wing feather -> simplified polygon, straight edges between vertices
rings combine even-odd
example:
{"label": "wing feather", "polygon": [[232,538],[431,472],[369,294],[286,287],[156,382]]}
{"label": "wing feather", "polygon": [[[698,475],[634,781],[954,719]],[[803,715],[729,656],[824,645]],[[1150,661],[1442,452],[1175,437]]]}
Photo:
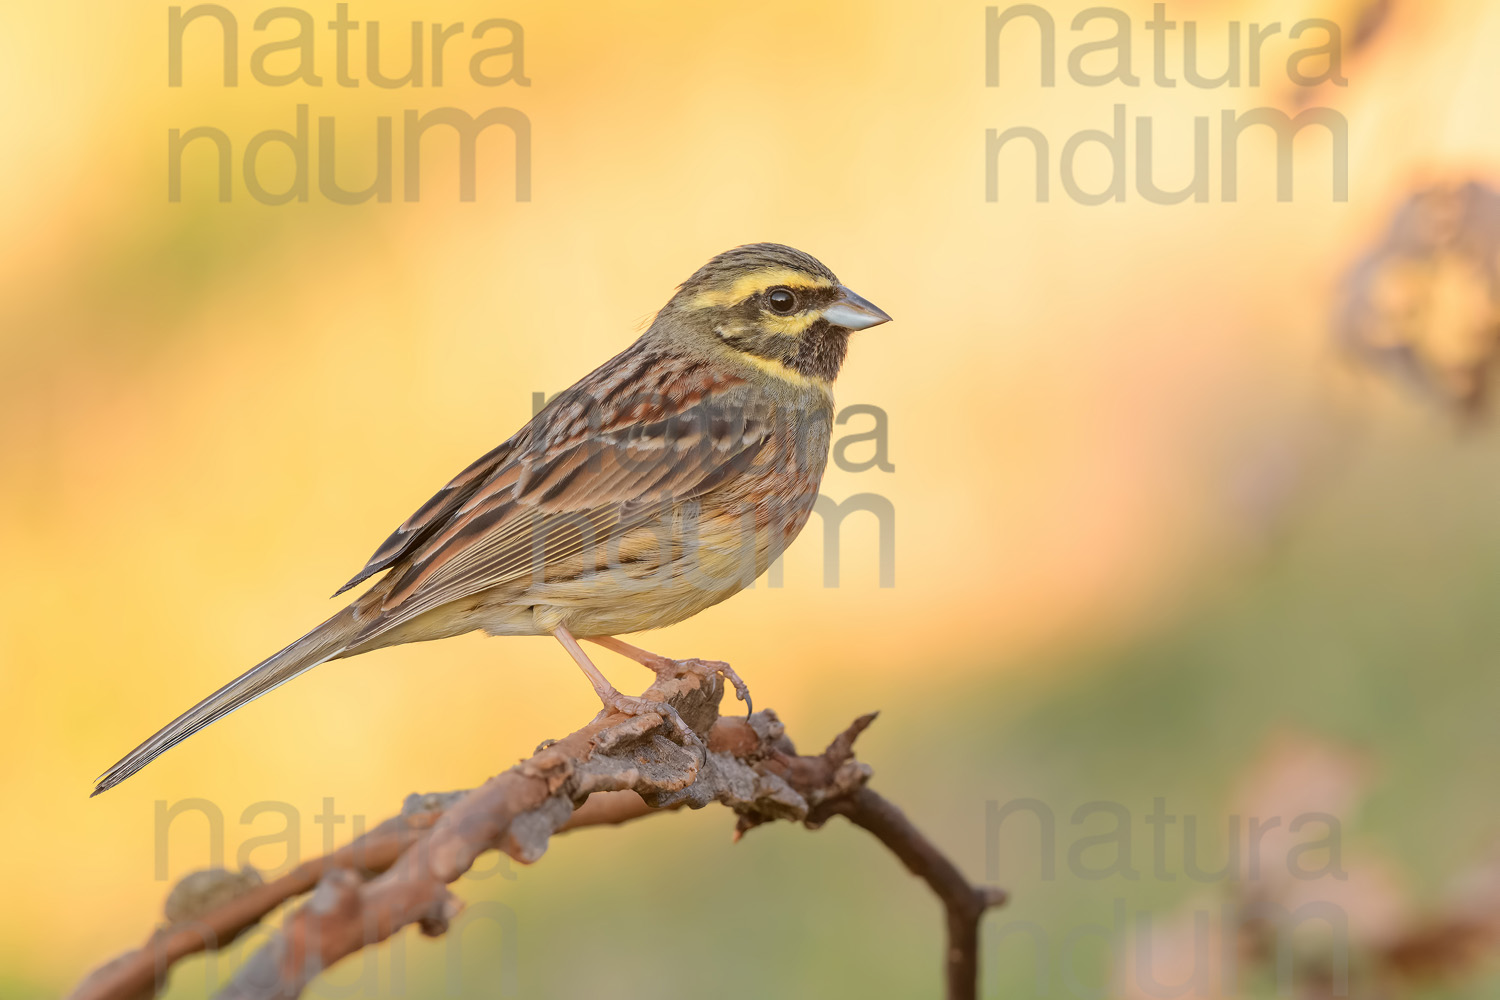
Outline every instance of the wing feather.
{"label": "wing feather", "polygon": [[432,609],[547,570],[594,546],[607,544],[632,529],[653,521],[678,503],[699,498],[748,469],[769,437],[770,412],[749,411],[741,395],[732,391],[739,381],[663,357],[654,364],[636,363],[634,383],[645,390],[629,396],[612,383],[602,392],[587,380],[558,397],[521,433],[463,473],[391,537],[359,580],[382,567],[396,567],[378,619],[370,623],[370,634],[383,632]]}
{"label": "wing feather", "polygon": [[513,439],[494,449],[473,463],[435,494],[390,536],[371,557],[361,571],[336,591],[335,597],[396,563],[433,535],[504,463],[512,450]]}

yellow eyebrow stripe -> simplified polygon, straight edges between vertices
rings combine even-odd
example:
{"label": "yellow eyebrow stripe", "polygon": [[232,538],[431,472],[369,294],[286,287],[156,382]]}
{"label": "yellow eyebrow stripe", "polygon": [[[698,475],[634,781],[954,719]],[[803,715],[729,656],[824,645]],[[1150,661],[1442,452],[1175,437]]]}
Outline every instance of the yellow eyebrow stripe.
{"label": "yellow eyebrow stripe", "polygon": [[779,285],[798,287],[831,287],[832,283],[827,279],[789,268],[778,267],[759,270],[738,279],[729,287],[706,290],[695,295],[689,304],[694,308],[724,307],[737,304],[764,290]]}

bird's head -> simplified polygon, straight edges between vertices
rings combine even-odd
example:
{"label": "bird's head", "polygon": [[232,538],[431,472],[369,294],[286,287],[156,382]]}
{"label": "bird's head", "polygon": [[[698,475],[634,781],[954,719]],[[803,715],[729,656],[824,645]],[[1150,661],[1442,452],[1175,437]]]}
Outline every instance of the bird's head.
{"label": "bird's head", "polygon": [[707,350],[734,355],[773,375],[793,381],[808,380],[830,384],[843,364],[849,333],[890,321],[891,317],[870,302],[841,285],[834,273],[812,256],[781,244],[764,243],[741,246],[714,257],[682,285],[657,319],[668,322],[678,335],[688,337]]}

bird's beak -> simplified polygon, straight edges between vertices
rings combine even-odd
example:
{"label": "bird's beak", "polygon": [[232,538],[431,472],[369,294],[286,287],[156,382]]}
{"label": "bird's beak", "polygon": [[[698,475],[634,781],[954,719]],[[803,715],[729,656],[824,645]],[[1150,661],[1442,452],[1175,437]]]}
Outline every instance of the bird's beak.
{"label": "bird's beak", "polygon": [[890,321],[891,317],[877,306],[845,287],[841,286],[839,298],[823,310],[822,317],[832,325],[852,331],[858,331]]}

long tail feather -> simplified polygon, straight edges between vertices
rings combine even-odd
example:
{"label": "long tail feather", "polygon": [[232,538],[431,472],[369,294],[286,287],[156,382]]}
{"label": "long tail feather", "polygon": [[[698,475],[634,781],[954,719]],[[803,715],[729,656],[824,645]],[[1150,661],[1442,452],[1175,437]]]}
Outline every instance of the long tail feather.
{"label": "long tail feather", "polygon": [[116,785],[143,768],[161,754],[194,733],[302,673],[345,652],[356,625],[352,608],[346,608],[325,623],[224,686],[181,715],[131,752],[101,775],[91,797]]}

